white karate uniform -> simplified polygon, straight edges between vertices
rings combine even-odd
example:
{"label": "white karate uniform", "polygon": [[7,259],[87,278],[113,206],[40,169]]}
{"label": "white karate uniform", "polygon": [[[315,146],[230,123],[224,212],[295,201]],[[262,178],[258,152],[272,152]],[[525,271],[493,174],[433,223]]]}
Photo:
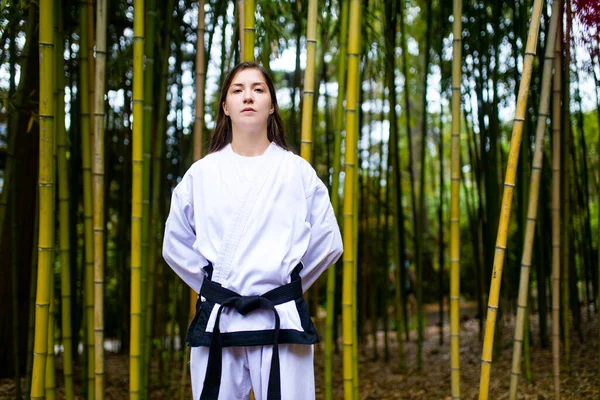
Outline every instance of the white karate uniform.
{"label": "white karate uniform", "polygon": [[[290,282],[292,273],[301,262],[300,274],[303,292],[332,264],[338,260],[342,251],[341,236],[326,188],[308,162],[272,143],[262,156],[246,158],[235,153],[229,144],[218,152],[212,153],[192,165],[173,192],[171,207],[164,234],[163,256],[176,273],[198,293],[206,277],[243,296],[258,296]],[[252,385],[258,400],[266,398],[272,347],[269,343],[274,333],[274,315],[272,310],[257,309],[243,316],[235,308],[223,307],[219,325],[224,342],[219,399],[238,399]],[[275,305],[280,321],[279,346],[282,399],[311,399],[315,397],[312,346],[318,339],[304,302],[300,300]],[[200,305],[189,334],[192,347],[191,372],[194,399],[198,399],[202,390],[206,369],[209,345],[219,305],[204,300]],[[210,263],[214,266],[214,273],[202,269]]]}

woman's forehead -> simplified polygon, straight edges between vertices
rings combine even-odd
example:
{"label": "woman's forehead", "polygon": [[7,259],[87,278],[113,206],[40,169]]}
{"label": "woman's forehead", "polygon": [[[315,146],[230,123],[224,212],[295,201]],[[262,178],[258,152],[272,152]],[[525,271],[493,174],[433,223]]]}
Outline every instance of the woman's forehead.
{"label": "woman's forehead", "polygon": [[232,81],[230,86],[237,85],[242,85],[255,84],[259,83],[266,84],[266,80],[261,71],[253,68],[245,69],[238,72],[234,77]]}

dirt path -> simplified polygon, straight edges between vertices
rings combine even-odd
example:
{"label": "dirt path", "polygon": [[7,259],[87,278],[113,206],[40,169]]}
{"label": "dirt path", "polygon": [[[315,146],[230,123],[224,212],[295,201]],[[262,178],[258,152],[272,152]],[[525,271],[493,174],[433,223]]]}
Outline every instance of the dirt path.
{"label": "dirt path", "polygon": [[[383,361],[383,333],[379,331],[378,340],[379,359],[374,361],[372,344],[368,343],[359,353],[360,398],[364,400],[421,399],[450,399],[450,377],[449,334],[447,324],[444,329],[444,344],[440,346],[437,324],[437,312],[430,310],[425,335],[423,372],[417,371],[415,334],[411,332],[411,341],[405,344],[407,371],[400,374],[395,334],[391,332],[389,341],[390,361]],[[596,317],[586,321],[583,344],[573,335],[571,351],[571,373],[562,368],[561,387],[562,399],[598,399],[597,360],[598,335]],[[467,312],[461,324],[461,377],[462,399],[476,399],[478,394],[480,367],[481,345],[478,338],[478,321],[474,319],[464,319],[472,314]],[[523,376],[520,381],[519,399],[553,399],[552,362],[551,349],[539,349],[536,329],[533,333],[532,365],[533,383],[527,383]],[[505,323],[501,331],[499,354],[494,356],[489,398],[493,400],[508,399],[512,353],[512,339],[514,326],[511,322]],[[106,354],[106,399],[128,399],[128,355]],[[153,364],[153,382],[149,391],[150,399],[180,399],[181,359],[175,359],[170,368],[159,371],[157,363]],[[335,354],[334,359],[334,399],[343,399],[343,383],[341,354]],[[323,349],[316,349],[315,368],[318,399],[324,399],[323,378]],[[4,379],[0,381],[0,399],[14,399],[14,380]],[[62,366],[57,356],[58,398],[63,398]],[[77,391],[80,395],[81,371],[77,368],[75,372]],[[183,399],[188,400],[191,396],[187,384]],[[171,387],[166,383],[170,377]]]}

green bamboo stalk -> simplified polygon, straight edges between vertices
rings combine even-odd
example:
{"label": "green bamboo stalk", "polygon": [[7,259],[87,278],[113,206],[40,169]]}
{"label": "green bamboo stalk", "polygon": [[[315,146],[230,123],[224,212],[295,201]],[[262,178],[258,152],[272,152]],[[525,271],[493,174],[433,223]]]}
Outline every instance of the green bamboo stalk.
{"label": "green bamboo stalk", "polygon": [[144,55],[144,23],[144,0],[134,0],[134,40],[133,107],[132,163],[132,203],[131,226],[131,309],[130,342],[130,380],[129,384],[130,400],[136,400],[140,398],[140,381],[141,367],[140,363],[141,349],[141,286],[142,249],[141,244],[142,228],[141,224],[142,212],[143,168],[143,109],[144,89],[143,85],[144,73],[143,69]]}
{"label": "green bamboo stalk", "polygon": [[460,273],[460,207],[459,203],[461,171],[460,162],[461,75],[462,57],[462,0],[453,0],[453,50],[452,73],[452,102],[451,107],[452,117],[451,140],[451,189],[450,208],[451,212],[450,221],[450,335],[451,357],[451,392],[453,400],[460,400]]}
{"label": "green bamboo stalk", "polygon": [[[32,272],[29,291],[30,295],[29,302],[28,342],[27,343],[27,349],[28,355],[26,367],[26,380],[24,392],[24,398],[29,400],[33,371],[33,356],[35,329],[35,308],[36,304],[35,293],[37,279],[38,265],[38,234],[33,239],[31,268]],[[39,229],[39,211],[36,212],[34,224],[34,229]],[[35,209],[39,210],[39,193],[36,193]]]}
{"label": "green bamboo stalk", "polygon": [[[359,160],[353,176],[354,181],[352,227],[353,231],[353,250],[352,288],[352,372],[352,378],[353,400],[359,400],[359,383],[358,360],[358,322],[357,318],[358,310],[358,300],[357,296],[358,286],[358,247],[359,225],[359,189],[360,159],[358,156],[358,145],[356,151],[355,160]],[[356,125],[355,129],[360,143],[360,118],[358,115],[355,121]],[[355,108],[360,114],[360,97],[358,92],[360,89],[360,82],[357,86],[357,102]]]}
{"label": "green bamboo stalk", "polygon": [[[194,134],[194,151],[193,160],[199,160],[203,153],[204,110],[205,102],[204,94],[205,90],[206,68],[204,38],[206,29],[205,22],[204,0],[198,0],[198,7],[197,39],[196,48],[196,70],[195,74],[196,92],[195,111]],[[221,49],[225,48],[224,42]],[[214,33],[214,28],[211,33]],[[217,20],[215,16],[215,21]]]}
{"label": "green bamboo stalk", "polygon": [[428,74],[430,55],[430,49],[432,18],[432,0],[427,1],[427,28],[424,59],[424,78],[422,100],[422,137],[420,159],[420,165],[421,169],[420,173],[419,192],[419,220],[415,220],[416,230],[416,240],[419,244],[416,246],[417,254],[417,323],[418,327],[417,354],[417,368],[421,372],[423,361],[423,342],[424,338],[423,313],[423,286],[422,282],[424,255],[424,243],[423,239],[427,217],[427,213],[425,207],[425,186],[426,164],[427,128],[427,90]]}
{"label": "green bamboo stalk", "polygon": [[142,299],[140,325],[140,336],[142,340],[140,345],[141,363],[141,388],[140,399],[148,399],[149,374],[151,337],[148,331],[153,328],[148,321],[153,310],[148,307],[149,297],[153,287],[147,283],[150,278],[149,251],[150,247],[149,242],[152,236],[150,216],[151,212],[150,195],[152,153],[152,126],[154,82],[154,55],[156,23],[156,0],[148,0],[146,10],[146,39],[144,43],[145,63],[144,83],[143,130],[143,173],[142,177],[143,183],[142,204],[142,248],[141,293]]}
{"label": "green bamboo stalk", "polygon": [[554,396],[556,400],[560,399],[560,282],[560,235],[561,223],[560,218],[561,198],[561,185],[560,181],[561,161],[561,96],[561,70],[562,66],[561,49],[561,43],[562,39],[561,30],[562,9],[558,12],[559,18],[559,23],[557,29],[557,36],[554,49],[555,53],[554,63],[553,97],[552,126],[553,133],[552,148],[553,163],[552,168],[553,173],[552,180],[552,274],[552,341]]}
{"label": "green bamboo stalk", "polygon": [[302,112],[301,138],[301,156],[310,163],[312,158],[313,126],[313,115],[315,74],[316,54],[316,49],[317,45],[316,40],[317,8],[317,0],[308,0],[308,7],[307,34],[306,36],[307,56],[307,62],[305,71]]}
{"label": "green bamboo stalk", "polygon": [[46,363],[45,380],[45,400],[56,400],[56,376],[55,361],[54,344],[55,322],[54,286],[53,277],[51,277],[50,288],[50,305],[49,309],[48,332],[47,338],[48,342],[48,351]]}
{"label": "green bamboo stalk", "polygon": [[390,130],[388,144],[388,160],[389,166],[387,174],[389,178],[388,190],[392,192],[385,195],[392,198],[392,213],[394,221],[394,228],[392,232],[393,242],[393,259],[396,266],[395,273],[395,290],[396,330],[399,360],[399,370],[403,373],[406,369],[404,343],[402,339],[402,334],[405,329],[405,309],[404,294],[402,266],[404,261],[405,245],[405,228],[402,200],[402,181],[401,183],[398,125],[398,117],[396,111],[395,59],[396,43],[396,23],[398,14],[396,2],[385,2],[384,9],[385,14],[386,62],[386,68],[385,72],[390,106]]}
{"label": "green bamboo stalk", "polygon": [[94,329],[95,336],[94,340],[97,345],[95,349],[95,400],[103,400],[105,395],[104,372],[104,271],[105,267],[104,244],[104,199],[105,195],[104,182],[104,121],[105,117],[104,104],[106,70],[106,44],[107,22],[107,0],[97,0],[96,5],[96,40],[95,89],[94,124],[93,136],[94,142],[93,150],[94,154],[93,173],[94,215],[93,223],[94,227]]}
{"label": "green bamboo stalk", "polygon": [[59,225],[60,230],[59,239],[59,252],[61,272],[61,327],[63,350],[63,367],[65,390],[65,397],[69,400],[74,399],[73,378],[73,363],[72,340],[71,313],[70,252],[69,236],[70,232],[69,209],[70,193],[67,173],[68,169],[67,154],[68,147],[66,141],[64,106],[64,58],[64,48],[63,13],[62,6],[56,8],[57,14],[57,28],[58,32],[56,44],[56,74],[57,94],[56,121],[58,177]]}
{"label": "green bamboo stalk", "polygon": [[93,295],[94,288],[93,277],[94,261],[93,228],[91,159],[90,128],[90,100],[89,96],[90,88],[90,61],[88,57],[89,38],[88,33],[88,13],[86,0],[81,0],[80,5],[79,17],[80,37],[80,93],[80,108],[82,165],[83,185],[84,220],[84,263],[85,267],[84,278],[84,313],[86,365],[88,399],[92,400],[95,392],[94,357],[95,352],[94,345],[94,335],[93,328],[94,324]]}
{"label": "green bamboo stalk", "polygon": [[[34,324],[35,318],[35,291],[37,276],[37,234],[33,241],[33,249],[29,295],[29,314],[27,344],[26,377],[26,381],[23,393],[26,399],[30,399],[30,393],[33,363]],[[4,173],[4,184],[6,188],[11,187],[13,169],[15,143],[18,132],[19,112],[12,112],[9,118],[9,125],[6,161]],[[26,23],[26,41],[21,54],[21,72],[22,76],[27,76],[30,55],[33,47],[37,41],[35,34],[37,27],[36,18],[37,12],[35,7],[30,7]],[[3,210],[8,200],[8,194],[12,191],[11,201],[15,204],[17,183],[15,179],[12,190],[3,190],[0,196],[0,232],[3,231]],[[18,111],[24,101],[25,79],[21,79],[14,95],[14,102]],[[11,71],[11,84],[9,88],[14,86],[15,71]],[[38,214],[36,210],[34,232],[38,226]],[[36,193],[36,203],[34,209],[37,210],[39,206],[39,198]],[[17,252],[13,250],[13,256],[17,257]],[[16,44],[11,40],[11,48]],[[14,47],[9,52],[14,55]],[[18,220],[14,219],[12,223],[16,224]],[[15,341],[15,350],[19,349]]]}
{"label": "green bamboo stalk", "polygon": [[[563,284],[562,297],[562,303],[564,338],[565,371],[570,374],[571,358],[571,337],[570,292],[571,242],[572,244],[571,232],[573,213],[571,209],[572,192],[571,163],[565,162],[563,168],[563,181],[564,187],[562,191],[564,196],[563,207],[563,219],[564,223],[563,238],[563,263],[562,267],[563,271],[562,280]],[[565,0],[564,5],[566,10],[565,29],[564,55],[565,59],[564,66],[565,75],[563,80],[564,84],[563,99],[564,142],[563,149],[564,159],[569,160],[569,150],[572,145],[572,140],[570,110],[570,67],[571,59],[570,55],[571,27],[571,5],[569,0]]]}
{"label": "green bamboo stalk", "polygon": [[[413,221],[418,230],[419,220],[417,205],[414,165],[413,144],[411,126],[411,104],[409,97],[408,83],[410,79],[408,67],[408,54],[407,45],[408,39],[405,31],[404,10],[404,0],[398,0],[398,14],[401,36],[402,60],[402,73],[406,83],[404,89],[404,105],[406,128],[406,132],[408,141],[409,155],[408,167],[409,173],[411,197],[411,206]],[[414,248],[413,260],[415,255],[418,259],[420,252],[420,242],[417,237],[417,233],[415,228],[415,232],[412,236]],[[406,339],[408,342],[409,334],[408,311],[404,302],[403,307],[404,307],[405,329]],[[408,276],[405,276],[404,268],[401,268],[400,273],[402,285],[409,280]],[[401,253],[403,259],[406,256]],[[407,300],[405,295],[403,294],[405,301]]]}
{"label": "green bamboo stalk", "polygon": [[[7,123],[8,140],[7,153],[7,160],[4,171],[3,180],[3,189],[0,197],[0,201],[4,211],[0,210],[0,235],[4,230],[4,226],[2,221],[6,208],[10,207],[11,231],[11,286],[12,292],[11,296],[12,304],[12,338],[15,378],[15,394],[17,399],[20,399],[22,390],[20,376],[21,367],[19,326],[18,265],[18,252],[17,229],[18,225],[17,212],[17,201],[18,179],[7,179],[8,166],[14,162],[14,150],[17,131],[12,127],[18,120],[9,117]],[[13,22],[9,27],[9,70],[10,80],[8,98],[11,102],[14,98],[15,92],[16,59],[15,32],[16,23]],[[29,43],[32,39],[27,35]],[[17,114],[16,109],[11,112]]]}
{"label": "green bamboo stalk", "polygon": [[48,332],[49,308],[51,299],[50,284],[52,275],[53,235],[54,223],[53,212],[53,191],[54,183],[53,172],[54,112],[53,83],[54,59],[53,14],[54,4],[52,0],[40,0],[40,24],[39,28],[40,74],[39,112],[40,127],[39,140],[40,145],[39,152],[39,210],[40,214],[37,287],[36,294],[36,307],[33,370],[31,393],[31,399],[43,399],[45,392],[45,383],[46,361],[48,349]]}
{"label": "green bamboo stalk", "polygon": [[357,109],[356,111],[359,77],[359,51],[360,0],[351,0],[350,4],[349,25],[358,29],[349,30],[348,55],[348,69],[346,107],[346,138],[345,153],[344,212],[343,235],[344,240],[342,305],[343,317],[343,357],[344,399],[350,399],[354,398],[354,384],[353,347],[354,341],[353,310],[353,283],[355,259],[354,244],[354,202],[357,142],[358,135],[357,128]]}
{"label": "green bamboo stalk", "polygon": [[[336,106],[336,115],[334,123],[334,151],[333,164],[332,187],[331,192],[332,206],[336,214],[338,221],[341,220],[340,210],[339,189],[339,182],[341,154],[341,142],[344,117],[345,77],[346,51],[346,47],[348,23],[348,0],[342,0],[340,6],[340,34],[339,38],[340,44],[338,56],[337,72],[338,94]],[[333,384],[332,380],[333,372],[333,343],[335,334],[334,330],[335,306],[336,266],[332,264],[327,273],[327,305],[325,335],[325,358],[324,362],[325,388],[325,400],[333,400]]]}

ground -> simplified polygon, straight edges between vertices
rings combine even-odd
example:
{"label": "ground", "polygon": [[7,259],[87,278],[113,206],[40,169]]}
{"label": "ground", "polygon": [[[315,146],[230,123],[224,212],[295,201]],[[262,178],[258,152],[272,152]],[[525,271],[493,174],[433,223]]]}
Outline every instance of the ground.
{"label": "ground", "polygon": [[[368,341],[359,355],[360,400],[423,399],[450,399],[450,372],[449,333],[447,323],[444,329],[444,345],[439,345],[439,332],[431,312],[425,334],[423,370],[419,372],[416,367],[416,342],[414,334],[405,346],[407,373],[400,373],[395,335],[391,332],[389,341],[390,360],[386,363],[383,359],[383,331],[378,336],[379,359],[374,361],[372,344]],[[563,364],[561,371],[561,399],[597,399],[599,395],[598,386],[598,335],[596,314],[583,312],[584,339],[583,343],[573,333],[571,349],[571,371],[567,372]],[[461,326],[461,399],[476,399],[478,395],[481,350],[482,346],[479,340],[478,321],[465,314]],[[518,399],[553,399],[552,359],[551,348],[539,349],[536,330],[534,329],[531,361],[533,382],[527,383],[523,375],[519,381]],[[500,350],[493,360],[489,395],[490,399],[509,399],[512,355],[512,338],[514,334],[514,321],[503,321]],[[154,400],[180,398],[189,400],[189,380],[181,384],[181,360],[174,360],[172,368],[166,368],[159,372],[158,365],[154,365],[154,382],[149,389],[149,397]],[[107,352],[105,361],[106,371],[106,399],[128,399],[129,356]],[[334,354],[334,399],[343,399],[343,385],[341,354]],[[317,349],[315,357],[316,369],[317,399],[324,399],[323,370],[323,349]],[[0,399],[14,399],[15,387],[14,380],[0,380]],[[57,356],[58,398],[64,398],[63,392],[61,359]],[[80,378],[76,383],[78,393],[80,393]],[[163,382],[168,380],[170,374],[171,386]],[[76,370],[76,377],[81,377],[81,372]],[[187,391],[181,396],[181,387]],[[533,327],[537,321],[532,320]]]}

